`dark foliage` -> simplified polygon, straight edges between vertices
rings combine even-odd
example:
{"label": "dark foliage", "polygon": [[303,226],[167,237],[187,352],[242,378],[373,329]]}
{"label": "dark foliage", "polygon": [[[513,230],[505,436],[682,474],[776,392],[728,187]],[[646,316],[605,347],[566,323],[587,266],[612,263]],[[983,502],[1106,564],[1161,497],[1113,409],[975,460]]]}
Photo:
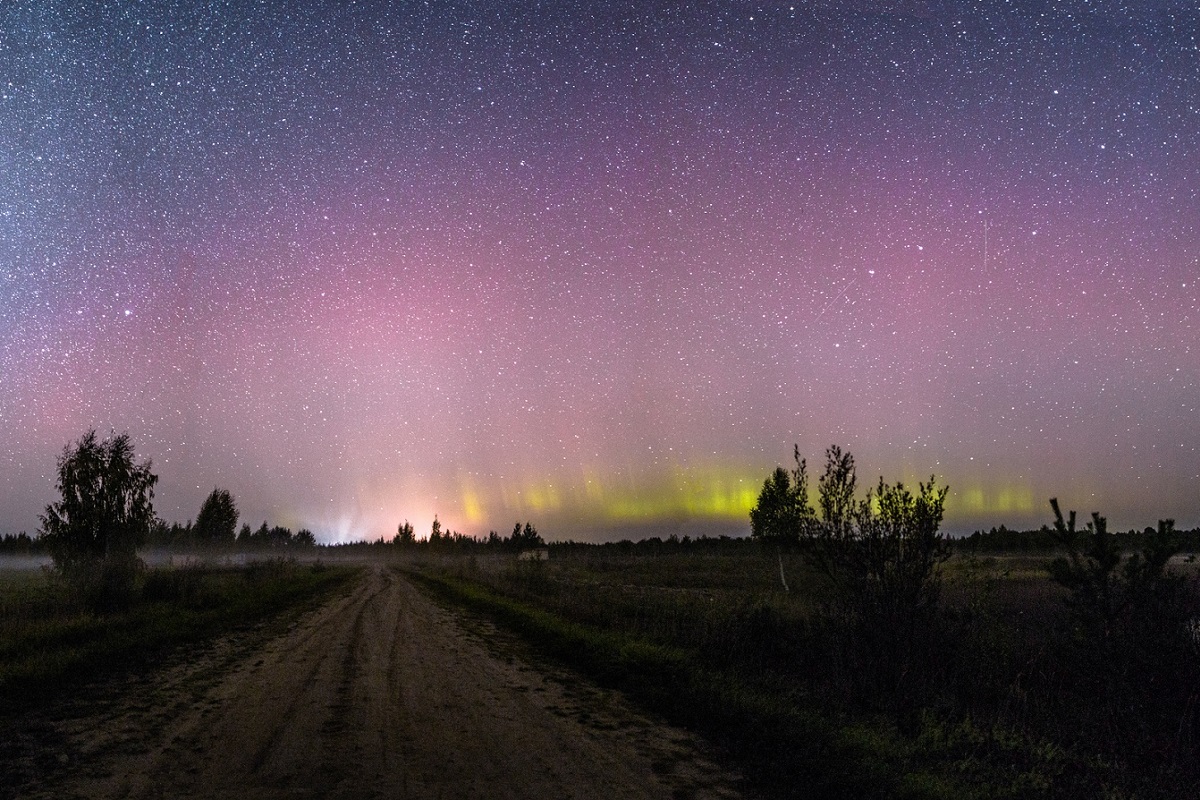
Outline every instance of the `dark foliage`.
{"label": "dark foliage", "polygon": [[[956,553],[1044,553],[1063,549],[1062,539],[1054,529],[1047,525],[1035,530],[1014,530],[1002,525],[986,531],[975,531],[971,535],[949,542]],[[1124,551],[1140,550],[1149,537],[1156,535],[1156,528],[1148,527],[1141,530],[1131,530],[1123,532],[1109,532],[1109,537]],[[1173,535],[1180,552],[1193,553],[1200,552],[1200,529],[1187,530],[1174,530]]]}
{"label": "dark foliage", "polygon": [[861,700],[895,708],[913,705],[908,701],[921,693],[916,689],[929,681],[927,660],[933,647],[940,582],[939,566],[950,554],[940,528],[947,489],[931,479],[914,493],[902,484],[888,485],[882,480],[861,499],[856,496],[857,478],[853,456],[832,445],[826,452],[826,465],[817,485],[820,518],[808,502],[806,464],[794,447],[795,468],[791,474],[778,467],[766,481],[750,517],[756,540],[804,543],[807,557],[826,578],[830,588],[826,623],[851,636],[839,636],[842,668],[849,679],[848,687]]}
{"label": "dark foliage", "polygon": [[413,526],[406,520],[402,525],[398,526],[397,534],[392,541],[393,544],[401,546],[411,546],[416,543],[416,539]]}
{"label": "dark foliage", "polygon": [[259,528],[251,532],[248,526],[243,526],[237,541],[239,547],[255,551],[292,549],[293,548],[310,548],[315,546],[315,536],[308,529],[302,529],[294,533],[288,528],[279,526],[270,527],[265,520]]}
{"label": "dark foliage", "polygon": [[882,480],[861,500],[856,497],[857,476],[853,457],[834,445],[826,451],[826,466],[819,483],[820,522],[810,527],[811,561],[829,580],[834,593],[827,610],[830,623],[851,635],[843,637],[842,657],[855,694],[862,700],[907,714],[925,700],[936,666],[931,656],[943,643],[938,640],[939,566],[950,555],[940,528],[947,488],[937,486],[933,476],[914,493],[902,484],[888,485]]}
{"label": "dark foliage", "polygon": [[192,534],[197,544],[213,547],[231,547],[235,542],[239,514],[236,504],[228,490],[214,488],[201,507],[192,530]]}
{"label": "dark foliage", "polygon": [[18,534],[6,534],[0,538],[0,553],[11,555],[39,555],[46,552],[46,541],[40,537],[30,537],[25,531]]}
{"label": "dark foliage", "polygon": [[150,462],[136,463],[128,434],[114,435],[100,442],[92,429],[72,446],[65,447],[58,463],[57,488],[62,499],[49,505],[41,518],[42,536],[54,560],[56,570],[89,602],[108,607],[125,605],[131,598],[140,564],[136,552],[146,539],[153,518],[153,489],[158,479],[150,470]]}
{"label": "dark foliage", "polygon": [[808,501],[808,484],[805,460],[800,457],[798,445],[794,450],[795,467],[790,474],[780,466],[765,481],[756,503],[750,512],[752,538],[781,543],[793,543],[799,541],[810,529],[815,521],[815,515]]}
{"label": "dark foliage", "polygon": [[1184,577],[1167,568],[1179,545],[1172,520],[1160,520],[1157,529],[1145,537],[1140,550],[1126,555],[1116,538],[1108,532],[1106,519],[1095,512],[1085,530],[1077,530],[1074,510],[1065,520],[1056,499],[1052,499],[1056,532],[1067,553],[1047,565],[1052,579],[1069,591],[1066,601],[1073,624],[1071,660],[1078,692],[1088,713],[1085,723],[1089,739],[1107,749],[1109,757],[1124,763],[1194,763],[1200,743],[1200,670],[1197,666],[1194,595]]}
{"label": "dark foliage", "polygon": [[519,522],[516,522],[508,543],[509,547],[515,550],[519,550],[542,547],[546,544],[540,535],[532,524],[526,521],[523,528]]}

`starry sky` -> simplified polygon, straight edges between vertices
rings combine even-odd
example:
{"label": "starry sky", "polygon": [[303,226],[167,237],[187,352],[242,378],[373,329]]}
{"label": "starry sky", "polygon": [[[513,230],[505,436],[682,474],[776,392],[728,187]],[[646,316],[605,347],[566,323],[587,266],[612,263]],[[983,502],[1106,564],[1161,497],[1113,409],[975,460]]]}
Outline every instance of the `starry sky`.
{"label": "starry sky", "polygon": [[550,540],[744,532],[762,479],[798,445],[812,467],[835,442],[856,455],[862,483],[928,478],[949,484],[947,531],[1049,523],[1049,496],[1122,529],[1174,516],[1184,528],[1200,524],[1200,20],[1191,0],[814,0],[778,3],[577,2],[107,1],[6,0],[0,7],[0,532],[33,531],[54,490],[55,458],[87,429],[127,431],[160,478],[155,507],[166,521],[188,521],[214,486],[231,490],[246,521],[311,528],[324,542],[390,536],[405,518],[424,534],[433,518],[472,536],[531,519]]}

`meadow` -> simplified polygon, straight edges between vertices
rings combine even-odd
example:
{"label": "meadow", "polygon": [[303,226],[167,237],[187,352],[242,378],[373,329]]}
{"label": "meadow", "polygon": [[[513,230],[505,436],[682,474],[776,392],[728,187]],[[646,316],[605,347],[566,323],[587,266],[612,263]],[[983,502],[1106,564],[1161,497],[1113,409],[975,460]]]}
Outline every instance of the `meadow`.
{"label": "meadow", "polygon": [[358,570],[347,566],[300,565],[293,560],[269,559],[239,567],[195,561],[149,568],[139,578],[138,590],[132,603],[121,610],[100,611],[74,597],[70,588],[45,569],[13,568],[0,569],[0,714],[12,713],[66,694],[76,685],[121,669],[148,667],[168,649],[187,646],[268,618],[286,610],[307,608],[352,578]]}
{"label": "meadow", "polygon": [[[722,746],[762,797],[1193,797],[1200,786],[1197,703],[1200,653],[1184,625],[1165,632],[1141,617],[1094,636],[1072,593],[1048,575],[1049,554],[957,554],[943,565],[937,614],[904,632],[870,629],[838,607],[824,580],[801,551],[746,541],[712,540],[686,544],[556,545],[547,561],[524,561],[501,555],[420,556],[412,568],[427,587],[451,601],[482,611],[525,636],[532,647],[581,669]],[[1175,559],[1172,567],[1195,614],[1194,565]]]}

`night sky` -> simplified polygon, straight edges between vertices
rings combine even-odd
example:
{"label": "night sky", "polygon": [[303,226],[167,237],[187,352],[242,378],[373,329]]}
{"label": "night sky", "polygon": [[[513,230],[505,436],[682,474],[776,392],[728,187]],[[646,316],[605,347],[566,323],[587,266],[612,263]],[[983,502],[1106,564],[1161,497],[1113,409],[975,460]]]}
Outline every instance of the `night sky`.
{"label": "night sky", "polygon": [[391,536],[406,518],[424,535],[432,519],[474,536],[529,518],[549,540],[741,532],[764,477],[799,444],[814,470],[834,442],[856,455],[862,483],[937,478],[948,485],[947,530],[1049,523],[1051,495],[1084,513],[1098,509],[1122,530],[1172,516],[1185,528],[1200,524],[1200,20],[1191,0],[854,1],[778,3],[68,2],[9,0],[0,5],[0,532],[33,531],[54,490],[55,458],[87,429],[127,431],[160,478],[155,507],[166,521],[188,521],[214,486],[231,490],[247,522],[311,528],[324,541]]}

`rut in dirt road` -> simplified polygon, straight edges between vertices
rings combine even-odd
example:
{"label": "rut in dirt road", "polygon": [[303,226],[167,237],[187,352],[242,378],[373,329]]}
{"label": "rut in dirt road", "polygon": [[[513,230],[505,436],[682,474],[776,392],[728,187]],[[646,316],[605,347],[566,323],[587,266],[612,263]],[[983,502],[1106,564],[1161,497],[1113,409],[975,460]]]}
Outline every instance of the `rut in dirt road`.
{"label": "rut in dirt road", "polygon": [[[553,680],[509,656],[495,656],[478,634],[468,633],[451,613],[431,602],[395,571],[376,567],[348,594],[326,604],[205,682],[206,688],[174,718],[143,732],[141,752],[127,753],[116,747],[92,747],[110,754],[39,796],[106,798],[596,798],[736,798],[732,778],[702,756],[702,743],[687,733],[651,721],[627,708],[619,699],[557,669]],[[151,725],[132,708],[113,730]]]}

